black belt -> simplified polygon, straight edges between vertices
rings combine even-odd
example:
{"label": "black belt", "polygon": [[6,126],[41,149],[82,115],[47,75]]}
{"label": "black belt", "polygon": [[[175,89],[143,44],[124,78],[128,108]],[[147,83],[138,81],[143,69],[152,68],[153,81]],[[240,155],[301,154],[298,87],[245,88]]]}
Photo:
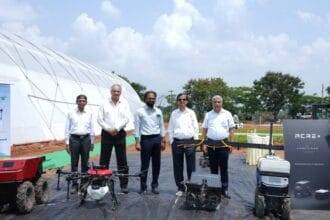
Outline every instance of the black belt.
{"label": "black belt", "polygon": [[71,137],[76,138],[80,138],[81,139],[86,138],[90,136],[90,134],[79,135],[75,134],[70,134]]}
{"label": "black belt", "polygon": [[227,138],[220,140],[216,140],[208,138],[207,138],[205,142],[205,144],[210,146],[212,149],[212,146],[225,146],[224,142],[227,142],[228,140]]}
{"label": "black belt", "polygon": [[149,139],[154,138],[160,136],[160,134],[153,134],[151,135],[141,135],[141,139]]}
{"label": "black belt", "polygon": [[193,140],[193,137],[189,138],[181,139],[175,138],[172,140],[176,141],[181,141],[179,142],[189,141]]}
{"label": "black belt", "polygon": [[101,136],[105,135],[107,137],[116,138],[120,138],[126,136],[126,131],[123,129],[122,129],[119,131],[118,131],[116,135],[112,136],[106,131],[107,130],[102,129]]}

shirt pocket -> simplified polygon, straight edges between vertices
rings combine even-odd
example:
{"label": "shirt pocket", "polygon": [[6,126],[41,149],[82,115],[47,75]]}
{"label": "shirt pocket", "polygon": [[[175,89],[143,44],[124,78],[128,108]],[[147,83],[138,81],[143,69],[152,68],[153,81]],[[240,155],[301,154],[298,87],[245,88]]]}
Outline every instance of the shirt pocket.
{"label": "shirt pocket", "polygon": [[228,129],[228,122],[226,120],[222,120],[220,123],[223,128]]}

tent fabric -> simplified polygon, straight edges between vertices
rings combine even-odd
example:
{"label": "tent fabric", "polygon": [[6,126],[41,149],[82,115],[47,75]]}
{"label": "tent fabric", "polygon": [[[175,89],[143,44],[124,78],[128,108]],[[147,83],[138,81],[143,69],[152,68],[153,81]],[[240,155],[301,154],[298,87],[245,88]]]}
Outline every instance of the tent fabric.
{"label": "tent fabric", "polygon": [[[87,63],[85,63],[73,57],[68,56],[49,48],[35,44],[17,35],[5,32],[0,32],[0,83],[11,85],[10,96],[11,94],[11,136],[12,144],[18,144],[57,139],[64,139],[64,134],[65,120],[67,112],[74,108],[76,96],[80,94],[87,95],[89,103],[87,107],[93,111],[96,115],[99,105],[103,104],[110,95],[109,87],[114,84],[121,84],[123,89],[122,95],[128,102],[133,111],[142,105],[142,103],[134,89],[124,80],[116,74],[107,72]],[[100,134],[100,129],[95,122],[97,134]]]}

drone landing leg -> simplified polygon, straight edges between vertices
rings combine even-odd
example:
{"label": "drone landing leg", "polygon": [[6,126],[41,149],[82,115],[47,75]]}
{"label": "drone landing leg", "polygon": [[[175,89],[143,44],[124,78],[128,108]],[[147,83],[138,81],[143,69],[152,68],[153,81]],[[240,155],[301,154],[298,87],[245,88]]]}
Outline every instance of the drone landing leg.
{"label": "drone landing leg", "polygon": [[70,191],[69,193],[70,189],[70,180],[67,180],[67,200],[69,200],[70,196],[69,197]]}
{"label": "drone landing leg", "polygon": [[114,182],[115,181],[111,180],[109,182],[109,188],[111,196],[112,204],[112,210],[116,209],[116,208],[119,204],[119,203],[115,194],[114,186]]}
{"label": "drone landing leg", "polygon": [[82,178],[81,183],[80,191],[82,194],[80,204],[80,206],[84,204],[85,202],[85,200],[87,196],[87,187],[89,186],[90,182],[89,180],[83,179]]}
{"label": "drone landing leg", "polygon": [[56,177],[58,177],[57,181],[57,185],[56,189],[59,190],[60,190],[60,177],[61,173],[59,171],[57,175],[59,175]]}

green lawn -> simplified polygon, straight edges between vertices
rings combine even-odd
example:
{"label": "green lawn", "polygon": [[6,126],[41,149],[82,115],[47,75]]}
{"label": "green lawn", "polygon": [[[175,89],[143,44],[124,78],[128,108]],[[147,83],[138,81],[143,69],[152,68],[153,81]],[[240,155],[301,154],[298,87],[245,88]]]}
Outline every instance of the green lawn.
{"label": "green lawn", "polygon": [[[246,128],[240,128],[235,130],[235,133],[237,133],[237,135],[235,135],[235,141],[240,142],[247,142],[247,134],[250,134],[255,132],[259,134],[258,135],[264,136],[269,135],[269,128],[265,127],[260,127],[254,128],[248,127]],[[276,144],[283,144],[283,131],[282,127],[274,127],[273,130],[273,143]]]}

